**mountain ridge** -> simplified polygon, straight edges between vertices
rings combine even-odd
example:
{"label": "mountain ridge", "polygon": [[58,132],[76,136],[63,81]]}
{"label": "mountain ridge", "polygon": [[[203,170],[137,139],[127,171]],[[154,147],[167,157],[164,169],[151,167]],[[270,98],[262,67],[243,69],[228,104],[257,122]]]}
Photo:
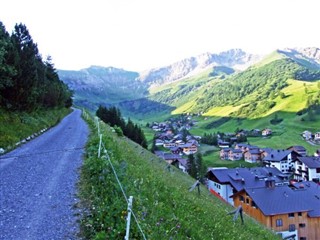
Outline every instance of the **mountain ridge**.
{"label": "mountain ridge", "polygon": [[[214,107],[221,106],[213,102],[215,98],[219,102],[223,99],[233,99],[232,95],[238,95],[237,101],[245,103],[244,99],[250,100],[247,90],[250,89],[250,93],[254,99],[258,100],[257,96],[264,94],[264,99],[268,100],[268,96],[273,98],[280,94],[282,88],[286,86],[286,79],[309,80],[314,80],[318,78],[320,69],[320,48],[291,49],[278,49],[268,55],[258,57],[244,52],[240,49],[235,49],[217,54],[206,53],[180,61],[166,67],[152,69],[145,73],[132,72],[111,67],[103,67],[95,66],[79,71],[71,72],[74,76],[70,76],[67,71],[59,72],[62,80],[75,90],[76,102],[91,101],[93,108],[100,104],[104,105],[109,104],[117,105],[126,108],[137,111],[154,107],[164,109],[168,106],[167,110],[171,110],[189,101],[189,107],[184,107],[185,111],[189,109],[207,111]],[[265,109],[274,105],[270,100],[263,103]],[[251,77],[255,77],[245,84],[240,83]],[[226,87],[234,92],[226,92]],[[227,79],[235,79],[237,83],[233,82]],[[258,85],[260,90],[253,87]],[[216,93],[215,88],[221,89]],[[240,71],[238,66],[244,67]],[[258,83],[263,80],[264,84]]]}

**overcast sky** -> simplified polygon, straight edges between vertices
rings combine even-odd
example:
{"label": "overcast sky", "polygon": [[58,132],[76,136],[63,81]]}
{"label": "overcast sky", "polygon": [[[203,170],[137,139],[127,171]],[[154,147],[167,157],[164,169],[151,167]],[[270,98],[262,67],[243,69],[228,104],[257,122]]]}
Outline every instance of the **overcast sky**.
{"label": "overcast sky", "polygon": [[206,52],[218,53],[233,48],[240,48],[251,53],[268,53],[278,48],[291,47],[320,47],[320,0],[314,0],[50,0],[6,0],[1,2],[0,11],[0,19],[10,34],[16,23],[22,23],[26,25],[33,39],[38,45],[39,50],[43,57],[52,56],[53,62],[58,69],[78,70],[92,65],[111,66],[128,70],[139,71],[151,68],[164,66],[187,57],[193,56]]}

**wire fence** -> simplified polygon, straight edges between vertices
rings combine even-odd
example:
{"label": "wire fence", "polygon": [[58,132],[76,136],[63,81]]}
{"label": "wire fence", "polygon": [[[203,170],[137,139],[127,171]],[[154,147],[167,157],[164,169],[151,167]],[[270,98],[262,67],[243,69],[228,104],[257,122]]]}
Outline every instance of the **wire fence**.
{"label": "wire fence", "polygon": [[[128,206],[128,215],[129,214],[133,214],[132,215],[142,236],[144,240],[146,240],[146,239],[145,235],[135,214],[132,208],[132,197],[131,195],[129,199],[120,181],[117,173],[113,165],[107,150],[104,143],[103,144],[102,135],[100,129],[100,125],[99,120],[97,117],[95,122],[98,130],[98,134],[100,139],[98,149],[98,158],[106,159],[110,165],[111,167],[117,182],[120,188],[124,198]],[[126,235],[125,240],[129,240],[130,223],[130,219],[129,215],[128,216],[127,220]],[[103,153],[101,156],[101,151],[103,148]]]}

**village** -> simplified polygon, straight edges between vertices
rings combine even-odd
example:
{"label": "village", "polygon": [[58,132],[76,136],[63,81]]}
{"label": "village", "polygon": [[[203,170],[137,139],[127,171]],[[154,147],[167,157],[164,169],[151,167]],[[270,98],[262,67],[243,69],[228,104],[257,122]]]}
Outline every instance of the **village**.
{"label": "village", "polygon": [[[225,202],[237,208],[241,207],[244,213],[252,217],[267,227],[278,233],[284,239],[291,239],[300,240],[320,238],[320,185],[320,149],[308,156],[307,150],[302,146],[289,146],[284,149],[261,148],[243,142],[237,143],[237,137],[246,135],[247,131],[242,130],[233,135],[227,134],[227,141],[218,135],[217,145],[220,149],[219,156],[221,160],[230,161],[236,161],[243,160],[249,163],[256,163],[250,168],[229,168],[225,167],[213,168],[208,168],[206,179],[206,186],[211,193]],[[196,154],[199,150],[201,142],[201,136],[193,136],[187,133],[195,123],[188,115],[184,120],[172,121],[157,123],[152,123],[150,127],[155,131],[154,145],[163,149],[153,152],[159,157],[166,161],[169,165],[173,165],[188,174],[187,156],[191,154]],[[320,132],[313,133],[305,131],[300,135],[311,144],[320,144]],[[267,128],[261,131],[257,129],[251,130],[249,134],[255,134],[262,137],[272,136],[272,130]]]}

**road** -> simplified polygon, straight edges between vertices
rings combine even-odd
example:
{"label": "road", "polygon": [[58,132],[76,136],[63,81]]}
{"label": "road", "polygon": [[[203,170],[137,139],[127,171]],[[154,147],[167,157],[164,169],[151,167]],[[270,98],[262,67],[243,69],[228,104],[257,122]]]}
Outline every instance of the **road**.
{"label": "road", "polygon": [[50,129],[38,137],[7,154],[0,156],[0,240],[21,239],[25,240],[30,239],[34,240],[43,239],[77,239],[77,234],[79,231],[79,225],[77,222],[77,209],[73,206],[78,202],[76,184],[79,179],[79,169],[82,163],[82,159],[84,152],[84,147],[88,137],[89,131],[88,127],[81,117],[81,111],[76,109],[66,117],[56,126]]}

